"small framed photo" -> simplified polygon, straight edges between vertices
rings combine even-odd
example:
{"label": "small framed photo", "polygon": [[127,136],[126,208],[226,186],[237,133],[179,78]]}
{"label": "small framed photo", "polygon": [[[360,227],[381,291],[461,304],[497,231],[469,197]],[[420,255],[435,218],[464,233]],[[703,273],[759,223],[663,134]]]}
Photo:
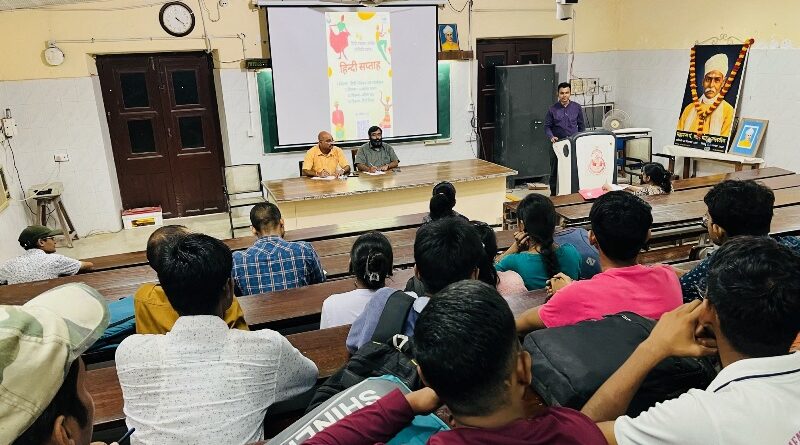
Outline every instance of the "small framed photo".
{"label": "small framed photo", "polygon": [[438,24],[438,37],[440,49],[442,51],[456,51],[460,50],[458,36],[457,24]]}
{"label": "small framed photo", "polygon": [[739,121],[738,129],[733,143],[730,148],[729,153],[750,157],[756,157],[759,147],[763,138],[768,124],[768,120],[748,118],[741,118]]}

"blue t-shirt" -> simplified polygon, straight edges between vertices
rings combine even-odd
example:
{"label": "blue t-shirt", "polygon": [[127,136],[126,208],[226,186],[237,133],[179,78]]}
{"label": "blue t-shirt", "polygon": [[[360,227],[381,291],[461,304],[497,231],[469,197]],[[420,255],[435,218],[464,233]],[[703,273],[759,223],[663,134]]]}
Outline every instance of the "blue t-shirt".
{"label": "blue t-shirt", "polygon": [[589,239],[588,231],[582,228],[568,228],[566,229],[558,229],[554,235],[554,242],[559,245],[570,244],[575,247],[581,256],[580,275],[580,279],[589,279],[601,271],[599,258],[599,254],[596,248],[590,244]]}
{"label": "blue t-shirt", "polygon": [[[551,278],[548,274],[544,263],[540,254],[529,252],[522,252],[505,256],[495,266],[498,271],[507,271],[512,270],[518,273],[522,278],[527,289],[530,290],[545,288],[545,282]],[[558,260],[560,272],[562,272],[574,280],[578,279],[580,275],[581,256],[576,248],[568,243],[560,246],[556,249],[556,256]]]}

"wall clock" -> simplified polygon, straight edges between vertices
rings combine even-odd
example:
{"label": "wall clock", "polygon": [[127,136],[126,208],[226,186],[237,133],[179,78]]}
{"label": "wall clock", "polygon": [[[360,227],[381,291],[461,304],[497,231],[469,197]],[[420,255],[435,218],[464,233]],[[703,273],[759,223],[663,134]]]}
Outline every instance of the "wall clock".
{"label": "wall clock", "polygon": [[168,34],[177,37],[182,37],[191,33],[195,25],[195,17],[191,9],[185,4],[179,1],[173,1],[163,5],[159,13],[159,20],[162,27]]}

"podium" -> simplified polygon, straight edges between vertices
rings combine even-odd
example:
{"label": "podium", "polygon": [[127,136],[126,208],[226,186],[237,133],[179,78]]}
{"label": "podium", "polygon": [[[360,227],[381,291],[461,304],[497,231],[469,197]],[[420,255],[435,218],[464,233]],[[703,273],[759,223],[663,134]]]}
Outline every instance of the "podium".
{"label": "podium", "polygon": [[616,160],[615,137],[612,132],[602,131],[589,131],[576,134],[569,138],[553,142],[553,149],[558,161],[556,195],[564,195],[577,192],[582,189],[588,189],[601,187],[607,183],[616,183]]}

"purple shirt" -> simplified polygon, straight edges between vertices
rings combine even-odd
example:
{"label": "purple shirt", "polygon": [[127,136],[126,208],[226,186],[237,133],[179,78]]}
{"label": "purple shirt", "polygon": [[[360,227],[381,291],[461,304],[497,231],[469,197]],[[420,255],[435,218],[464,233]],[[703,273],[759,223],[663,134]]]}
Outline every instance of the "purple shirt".
{"label": "purple shirt", "polygon": [[549,108],[546,116],[544,125],[546,134],[548,138],[556,137],[559,139],[563,139],[585,130],[585,126],[583,112],[581,106],[574,102],[570,101],[566,107],[557,102]]}

